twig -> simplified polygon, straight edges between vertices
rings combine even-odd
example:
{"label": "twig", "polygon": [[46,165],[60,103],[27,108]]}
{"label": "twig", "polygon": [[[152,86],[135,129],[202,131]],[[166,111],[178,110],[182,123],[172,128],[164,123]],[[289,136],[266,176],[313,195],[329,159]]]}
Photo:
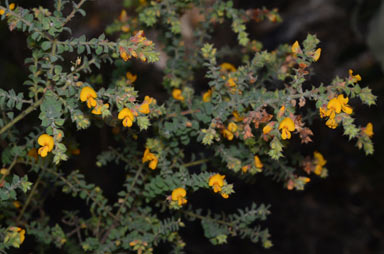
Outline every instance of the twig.
{"label": "twig", "polygon": [[37,101],[32,105],[22,112],[15,118],[10,122],[2,128],[1,127],[0,134],[0,135],[3,133],[15,124],[22,119],[27,115],[37,108],[40,104],[42,104],[44,96],[41,99]]}

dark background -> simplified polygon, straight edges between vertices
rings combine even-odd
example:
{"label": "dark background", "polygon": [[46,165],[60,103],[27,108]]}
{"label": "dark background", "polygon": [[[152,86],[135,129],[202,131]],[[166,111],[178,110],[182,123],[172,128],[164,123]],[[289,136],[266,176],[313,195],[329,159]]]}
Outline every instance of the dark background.
{"label": "dark background", "polygon": [[[277,24],[251,22],[247,28],[251,38],[261,41],[266,49],[272,50],[281,43],[292,43],[296,40],[302,41],[308,33],[316,34],[321,41],[322,54],[320,60],[314,65],[315,77],[311,78],[315,84],[330,82],[336,75],[347,76],[349,68],[362,76],[361,87],[369,86],[378,98],[376,106],[369,107],[361,105],[359,101],[351,100],[350,104],[354,109],[358,124],[365,124],[369,121],[373,123],[375,151],[374,156],[365,156],[363,151],[358,150],[346,137],[342,136],[342,127],[332,130],[326,127],[323,121],[314,121],[314,143],[308,146],[308,150],[316,149],[322,153],[328,162],[329,177],[324,180],[314,178],[302,192],[284,190],[282,183],[277,183],[266,177],[259,178],[256,183],[251,185],[235,182],[236,192],[231,199],[232,208],[246,206],[253,202],[271,204],[271,215],[263,225],[269,228],[275,246],[267,251],[255,244],[232,237],[227,244],[213,247],[205,237],[199,223],[188,223],[182,234],[187,244],[186,253],[265,253],[272,254],[295,253],[311,254],[320,253],[384,253],[384,154],[383,139],[384,131],[383,104],[384,88],[383,69],[384,55],[379,54],[384,48],[384,25],[377,21],[377,15],[384,16],[384,11],[380,10],[381,0],[270,0],[250,1],[236,1],[235,6],[246,9],[259,7],[278,8],[283,19],[283,23]],[[12,88],[19,90],[28,73],[23,64],[24,57],[30,53],[25,44],[25,36],[20,32],[9,32],[3,21],[0,25],[0,87],[4,89]],[[119,14],[121,7],[121,1],[95,0],[86,4],[85,8],[88,12],[86,18],[76,17],[73,23],[74,37],[85,33],[88,38],[99,35]],[[120,173],[112,174],[107,183],[100,169],[94,169],[94,157],[102,149],[104,132],[94,128],[82,132],[81,142],[87,141],[91,143],[100,138],[100,143],[94,144],[92,150],[87,150],[80,146],[82,159],[76,163],[79,168],[92,168],[92,173],[88,172],[87,179],[104,187],[107,195],[117,191],[108,186],[113,185],[119,188],[121,180]],[[201,203],[201,206],[209,205],[226,206],[228,201],[209,200],[197,192],[189,198],[191,203]],[[16,3],[24,7],[47,5],[50,1],[25,1]],[[234,40],[235,34],[228,35],[228,28],[217,27],[218,36],[227,37],[229,41]],[[162,244],[156,253],[168,253],[168,246]],[[67,209],[72,205],[69,199],[61,204]],[[163,89],[152,89],[154,98]],[[157,73],[161,73],[159,67],[149,66]],[[53,197],[46,202],[54,203],[57,197]],[[27,239],[25,244],[30,246],[34,243]],[[62,207],[56,204],[52,212]],[[105,67],[106,73],[111,67]]]}

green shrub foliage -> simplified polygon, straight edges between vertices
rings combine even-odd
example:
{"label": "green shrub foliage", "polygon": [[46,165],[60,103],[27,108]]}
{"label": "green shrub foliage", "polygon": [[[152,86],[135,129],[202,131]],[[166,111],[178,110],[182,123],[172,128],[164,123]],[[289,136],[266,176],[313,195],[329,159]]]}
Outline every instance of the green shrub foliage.
{"label": "green shrub foliage", "polygon": [[[70,25],[73,18],[85,16],[84,4],[93,5],[92,1],[55,0],[50,10],[40,7],[28,9],[7,1],[0,1],[1,21],[8,24],[9,30],[24,32],[29,52],[25,59],[29,74],[20,91],[0,89],[0,106],[1,172],[0,193],[1,205],[0,250],[23,247],[24,240],[33,242],[36,249],[47,250],[54,246],[68,253],[152,253],[161,242],[168,242],[174,253],[182,253],[185,243],[180,235],[188,220],[200,220],[206,238],[214,245],[223,244],[231,237],[244,238],[268,248],[272,246],[268,230],[262,223],[270,212],[269,205],[251,203],[246,207],[228,209],[221,211],[220,207],[206,208],[188,198],[198,192],[230,204],[236,190],[233,178],[245,181],[265,175],[281,183],[284,188],[302,190],[311,178],[327,176],[326,161],[320,152],[314,151],[307,155],[299,154],[297,145],[307,146],[314,134],[310,128],[314,120],[324,123],[324,128],[343,129],[346,136],[367,154],[373,153],[371,124],[355,125],[353,105],[359,102],[369,105],[375,104],[375,97],[369,88],[360,86],[361,77],[351,70],[343,77],[337,77],[329,84],[311,84],[312,64],[322,58],[316,35],[308,35],[304,41],[281,45],[272,51],[265,50],[259,41],[251,40],[246,28],[247,22],[282,22],[277,10],[260,9],[242,10],[234,8],[232,1],[171,0],[145,1],[123,1],[123,11],[106,29],[106,33],[94,38],[73,37]],[[79,144],[77,132],[86,135],[91,126],[108,130],[110,139],[94,160],[94,167],[121,168],[126,178],[116,196],[109,200],[103,193],[102,188],[87,180],[82,169],[63,170],[63,166],[82,155],[83,150],[93,144]],[[83,201],[89,211],[85,213],[74,209],[61,212],[57,221],[44,212],[46,192],[57,194],[61,192]],[[163,90],[167,97],[158,98],[138,91],[137,84],[145,74],[134,73],[133,66],[147,66],[163,75],[161,81],[154,75],[146,75],[146,83]],[[237,37],[237,45],[215,47],[214,29],[219,26],[227,27]],[[108,78],[101,76],[103,66],[114,67]],[[26,119],[32,116],[38,119],[27,124]],[[236,59],[237,67],[225,59]]]}

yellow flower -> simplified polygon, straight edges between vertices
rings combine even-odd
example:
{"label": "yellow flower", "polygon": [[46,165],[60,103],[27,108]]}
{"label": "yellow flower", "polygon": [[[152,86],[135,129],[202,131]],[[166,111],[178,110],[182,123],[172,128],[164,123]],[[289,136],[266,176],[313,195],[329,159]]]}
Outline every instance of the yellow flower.
{"label": "yellow flower", "polygon": [[260,169],[264,167],[263,166],[262,162],[261,162],[259,157],[256,155],[254,157],[254,163],[255,167]]}
{"label": "yellow flower", "polygon": [[234,117],[236,122],[239,122],[243,120],[244,118],[245,117],[241,117],[237,111],[233,111],[232,113]]}
{"label": "yellow flower", "polygon": [[126,61],[131,57],[123,47],[120,47],[119,49],[121,58],[125,61]]}
{"label": "yellow flower", "polygon": [[139,113],[140,112],[143,114],[149,114],[150,112],[149,104],[145,102],[144,102],[140,105],[139,109]]}
{"label": "yellow flower", "polygon": [[322,154],[316,151],[314,152],[315,164],[315,169],[314,173],[317,175],[321,175],[322,170],[324,165],[325,165],[327,161],[324,158]]}
{"label": "yellow flower", "polygon": [[119,16],[119,20],[120,22],[124,22],[128,21],[128,16],[126,10],[122,10]]}
{"label": "yellow flower", "polygon": [[134,120],[134,115],[132,111],[131,110],[127,108],[123,108],[119,113],[118,115],[118,119],[122,120],[123,119],[122,123],[124,127],[131,127]]}
{"label": "yellow flower", "polygon": [[279,130],[282,130],[282,139],[290,139],[291,137],[291,132],[295,130],[295,125],[292,119],[288,117],[287,116],[279,125]]}
{"label": "yellow flower", "polygon": [[349,69],[349,79],[354,83],[355,83],[362,80],[361,76],[359,74],[353,75],[353,70]]}
{"label": "yellow flower", "polygon": [[329,118],[326,123],[327,126],[332,129],[335,129],[338,125],[335,120],[334,118]]}
{"label": "yellow flower", "polygon": [[209,89],[208,91],[203,94],[203,102],[209,102],[211,100],[212,94],[212,89]]}
{"label": "yellow flower", "polygon": [[327,116],[327,111],[322,107],[319,108],[320,116],[322,118],[323,118]]}
{"label": "yellow flower", "polygon": [[263,134],[265,135],[272,131],[273,128],[272,127],[270,123],[268,123],[268,124],[264,126],[263,130]]}
{"label": "yellow flower", "polygon": [[4,15],[5,11],[4,9],[0,9],[0,16]]}
{"label": "yellow flower", "polygon": [[10,10],[14,10],[15,9],[15,5],[16,4],[13,3],[9,4],[9,8]]}
{"label": "yellow flower", "polygon": [[241,168],[243,173],[246,173],[248,170],[249,166],[247,165],[246,165]]}
{"label": "yellow flower", "polygon": [[233,140],[234,135],[233,134],[232,132],[226,129],[223,129],[222,132],[223,136],[228,140],[230,141]]}
{"label": "yellow flower", "polygon": [[344,98],[344,97],[341,93],[337,98],[339,101],[341,105],[341,110],[347,114],[352,114],[353,111],[351,107],[347,104],[349,100],[348,97]]}
{"label": "yellow flower", "polygon": [[223,186],[224,186],[225,182],[224,181],[225,176],[224,175],[216,174],[209,178],[209,186],[212,186],[214,192],[216,193],[221,191]]}
{"label": "yellow flower", "polygon": [[10,172],[11,171],[6,168],[1,168],[0,170],[0,174],[5,175],[3,176],[9,175]]}
{"label": "yellow flower", "polygon": [[23,243],[25,239],[25,230],[19,227],[12,227],[8,228],[8,233],[3,241],[6,242],[10,239],[8,238],[14,238],[18,233],[19,241],[18,243],[13,245],[15,247],[19,247],[19,245]]}
{"label": "yellow flower", "polygon": [[137,78],[137,75],[133,75],[131,72],[127,72],[126,75],[126,77],[130,82],[131,83],[135,82]]}
{"label": "yellow flower", "polygon": [[174,89],[172,92],[172,94],[173,98],[177,100],[184,101],[185,98],[183,97],[182,92],[180,89]]}
{"label": "yellow flower", "polygon": [[228,199],[229,195],[225,193],[222,193],[221,191],[221,195],[224,199]]}
{"label": "yellow flower", "polygon": [[120,26],[122,27],[120,28],[122,32],[125,32],[126,33],[130,31],[130,29],[129,25],[122,25],[124,26]]}
{"label": "yellow flower", "polygon": [[227,86],[232,87],[236,87],[237,86],[233,78],[229,78],[226,83]]}
{"label": "yellow flower", "polygon": [[297,53],[299,52],[300,48],[298,41],[295,41],[293,45],[292,44],[291,49],[292,53],[298,54]]}
{"label": "yellow flower", "polygon": [[86,100],[88,108],[96,107],[97,103],[95,99],[97,98],[97,94],[94,90],[94,89],[88,86],[84,87],[83,87],[80,93],[80,100],[83,102],[85,102]]}
{"label": "yellow flower", "polygon": [[38,139],[38,144],[42,146],[38,150],[38,154],[42,157],[46,157],[48,152],[50,152],[53,150],[54,144],[54,138],[47,134],[42,134]]}
{"label": "yellow flower", "polygon": [[368,137],[372,137],[374,134],[373,130],[373,126],[372,123],[369,122],[366,126],[363,131]]}
{"label": "yellow flower", "polygon": [[236,71],[236,69],[232,64],[224,62],[225,63],[223,63],[220,65],[221,71],[234,72]]}
{"label": "yellow flower", "polygon": [[148,161],[150,161],[149,166],[152,170],[156,169],[158,163],[158,159],[156,155],[150,152],[150,151],[147,147],[146,149],[143,156],[142,161],[144,163]]}
{"label": "yellow flower", "polygon": [[21,203],[18,201],[13,201],[13,206],[18,209],[19,208],[21,207]]}
{"label": "yellow flower", "polygon": [[313,59],[315,62],[318,61],[319,57],[320,59],[321,52],[321,48],[319,48],[314,52]]}
{"label": "yellow flower", "polygon": [[233,133],[237,131],[238,127],[237,127],[236,123],[232,122],[230,122],[227,127],[228,130]]}
{"label": "yellow flower", "polygon": [[340,113],[342,107],[340,101],[336,98],[334,98],[330,100],[327,105],[327,110],[326,115],[330,117],[330,119],[332,119],[334,118],[336,113]]}
{"label": "yellow flower", "polygon": [[107,104],[109,103],[105,104],[102,106],[100,106],[96,105],[94,109],[93,109],[91,113],[95,114],[96,115],[101,115],[101,109],[104,105],[107,109],[109,108],[109,104]]}
{"label": "yellow flower", "polygon": [[156,101],[154,98],[147,96],[146,95],[142,104],[141,104],[139,108],[139,112],[141,112],[143,114],[149,114],[150,112],[150,110],[149,105],[153,103],[154,103],[155,105]]}
{"label": "yellow flower", "polygon": [[187,199],[185,199],[186,195],[186,191],[185,189],[180,187],[180,188],[173,189],[171,197],[173,201],[177,201],[179,206],[180,206],[187,203]]}

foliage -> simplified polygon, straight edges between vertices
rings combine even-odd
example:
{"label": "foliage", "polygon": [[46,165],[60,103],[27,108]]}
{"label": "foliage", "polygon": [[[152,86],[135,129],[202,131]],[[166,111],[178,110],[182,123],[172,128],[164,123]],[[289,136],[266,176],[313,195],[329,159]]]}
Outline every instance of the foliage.
{"label": "foliage", "polygon": [[[259,9],[243,10],[235,9],[231,1],[166,0],[162,1],[124,1],[125,8],[112,24],[98,38],[73,37],[69,24],[76,14],[86,15],[83,6],[87,1],[55,0],[54,9],[39,7],[27,9],[5,1],[0,2],[1,22],[7,22],[10,29],[25,32],[30,55],[24,60],[30,72],[21,92],[0,89],[0,136],[2,143],[0,193],[2,204],[1,251],[22,246],[24,239],[33,239],[35,247],[45,251],[53,245],[69,253],[118,253],[124,250],[140,253],[152,253],[160,242],[170,242],[174,253],[181,253],[185,245],[180,233],[185,220],[200,220],[205,235],[212,244],[225,244],[229,237],[246,238],[267,248],[272,246],[268,229],[263,229],[262,223],[270,212],[268,204],[252,205],[233,212],[214,207],[204,209],[188,199],[198,192],[211,193],[213,198],[229,202],[236,188],[231,179],[256,178],[263,174],[283,183],[286,188],[302,190],[312,177],[327,176],[326,161],[318,151],[313,156],[300,154],[294,146],[301,142],[303,146],[312,141],[311,123],[316,119],[332,129],[343,127],[345,135],[368,154],[373,154],[372,126],[357,126],[349,99],[355,104],[359,100],[366,105],[374,105],[376,98],[368,87],[360,87],[361,77],[350,72],[344,77],[337,77],[329,84],[312,85],[310,79],[311,65],[320,59],[321,51],[317,37],[309,34],[303,42],[281,45],[273,51],[264,50],[261,43],[250,38],[246,28],[248,22],[281,22],[277,10]],[[80,154],[79,146],[92,146],[78,143],[75,134],[91,127],[111,129],[109,144],[94,160],[97,167],[112,166],[123,170],[125,178],[116,198],[110,199],[78,169],[64,170],[62,165],[68,165]],[[161,86],[169,96],[161,101],[140,92],[135,83],[140,74],[131,74],[132,66],[156,63],[162,53],[166,62]],[[44,194],[61,192],[82,200],[88,208],[88,214],[75,210],[61,212],[62,220],[57,220],[41,212],[45,204]],[[238,46],[231,48],[215,46],[214,29],[218,26],[229,26],[237,39]],[[101,66],[114,65],[114,71],[110,77],[99,77]],[[16,125],[30,114],[36,114],[39,120],[25,126]],[[237,67],[223,61],[234,56],[242,63]],[[203,92],[199,86],[201,71],[207,83]],[[195,23],[183,23],[187,15],[194,15]],[[144,31],[152,37],[158,47],[144,35]],[[191,26],[192,33],[188,35],[186,26]]]}

